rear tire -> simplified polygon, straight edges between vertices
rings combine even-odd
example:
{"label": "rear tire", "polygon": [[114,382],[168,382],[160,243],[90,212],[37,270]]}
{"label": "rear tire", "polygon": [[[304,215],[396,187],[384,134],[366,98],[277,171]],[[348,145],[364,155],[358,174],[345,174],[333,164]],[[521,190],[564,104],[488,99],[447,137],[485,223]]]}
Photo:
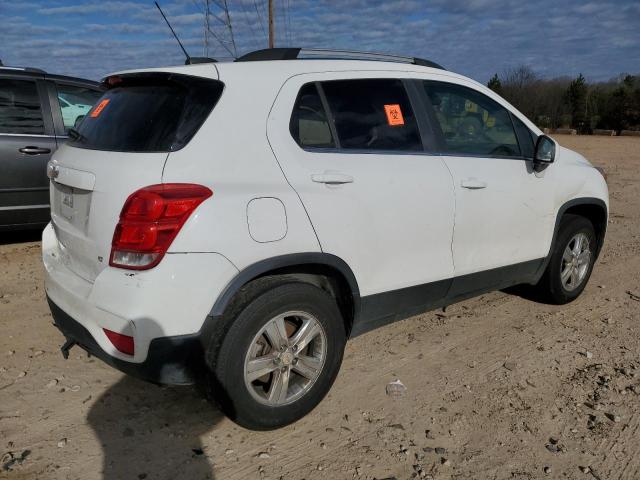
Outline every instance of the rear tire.
{"label": "rear tire", "polygon": [[244,427],[255,430],[269,430],[287,425],[303,417],[319,404],[330,389],[339,371],[346,341],[345,325],[335,300],[323,290],[313,285],[285,279],[267,282],[267,288],[263,284],[253,294],[243,295],[245,299],[235,310],[237,314],[227,320],[228,324],[222,339],[215,339],[207,352],[207,358],[210,370],[211,394],[222,410],[231,420]]}
{"label": "rear tire", "polygon": [[565,304],[574,300],[582,293],[590,277],[595,262],[597,245],[595,231],[592,223],[584,217],[573,215],[566,215],[562,220],[550,260],[546,270],[536,287],[539,292],[549,301],[556,304]]}

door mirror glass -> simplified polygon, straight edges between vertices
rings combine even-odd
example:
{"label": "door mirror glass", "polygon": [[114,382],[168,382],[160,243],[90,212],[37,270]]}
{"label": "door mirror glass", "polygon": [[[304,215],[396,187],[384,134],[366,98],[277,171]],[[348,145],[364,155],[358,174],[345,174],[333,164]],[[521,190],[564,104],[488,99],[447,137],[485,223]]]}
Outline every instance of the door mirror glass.
{"label": "door mirror glass", "polygon": [[556,146],[555,141],[549,137],[545,135],[541,135],[537,140],[534,153],[534,163],[543,164],[549,164],[553,162],[555,158]]}

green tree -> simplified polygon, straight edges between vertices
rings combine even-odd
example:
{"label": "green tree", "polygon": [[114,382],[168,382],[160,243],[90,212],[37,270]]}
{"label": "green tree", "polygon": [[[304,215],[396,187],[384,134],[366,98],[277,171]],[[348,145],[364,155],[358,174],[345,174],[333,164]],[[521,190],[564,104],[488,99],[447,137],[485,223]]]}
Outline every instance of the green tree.
{"label": "green tree", "polygon": [[600,125],[604,128],[608,128],[617,130],[632,129],[640,129],[640,77],[629,75],[620,78],[617,83],[601,100],[599,107],[602,112],[600,120]]}
{"label": "green tree", "polygon": [[492,76],[487,85],[489,89],[499,94],[501,94],[502,89],[502,85],[497,73]]}
{"label": "green tree", "polygon": [[583,75],[580,73],[578,77],[571,82],[566,93],[566,102],[570,110],[572,120],[571,123],[573,127],[583,132],[589,128],[586,121],[587,111],[587,99],[588,89],[586,81]]}

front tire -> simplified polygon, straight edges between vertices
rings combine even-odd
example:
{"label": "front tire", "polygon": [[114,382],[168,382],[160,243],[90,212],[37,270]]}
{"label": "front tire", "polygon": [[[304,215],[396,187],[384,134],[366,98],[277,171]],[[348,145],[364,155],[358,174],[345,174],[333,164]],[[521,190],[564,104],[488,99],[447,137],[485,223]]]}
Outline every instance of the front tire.
{"label": "front tire", "polygon": [[276,283],[248,298],[238,309],[239,313],[230,322],[222,340],[214,343],[207,353],[213,384],[212,395],[226,415],[240,425],[253,430],[267,430],[282,427],[303,417],[319,404],[332,386],[340,367],[346,341],[345,325],[335,300],[323,290],[313,285],[297,282]]}
{"label": "front tire", "polygon": [[551,302],[557,304],[566,304],[576,299],[583,291],[590,277],[596,257],[597,244],[595,231],[592,223],[584,217],[573,215],[566,215],[562,221],[550,260],[547,269],[537,286],[539,291]]}

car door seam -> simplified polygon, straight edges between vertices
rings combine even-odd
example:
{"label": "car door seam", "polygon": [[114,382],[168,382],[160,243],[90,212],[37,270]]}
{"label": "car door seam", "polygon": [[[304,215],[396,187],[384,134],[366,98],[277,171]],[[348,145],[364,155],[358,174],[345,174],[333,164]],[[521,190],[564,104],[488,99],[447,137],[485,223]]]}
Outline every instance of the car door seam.
{"label": "car door seam", "polygon": [[289,180],[275,152],[269,136],[269,120],[274,107],[282,90],[291,77],[286,79],[280,87],[271,105],[267,114],[265,126],[265,136],[272,154],[278,167],[282,174],[285,181],[296,195],[303,209],[316,238],[320,251],[324,252],[321,242],[315,227],[311,219],[308,211],[299,193],[293,186]]}
{"label": "car door seam", "polygon": [[450,176],[453,195],[453,226],[450,241],[450,248],[453,272],[452,278],[456,276],[456,269],[454,251],[454,241],[456,230],[456,223],[457,205],[458,195],[453,174],[445,158],[441,157],[440,158],[444,165]]}

